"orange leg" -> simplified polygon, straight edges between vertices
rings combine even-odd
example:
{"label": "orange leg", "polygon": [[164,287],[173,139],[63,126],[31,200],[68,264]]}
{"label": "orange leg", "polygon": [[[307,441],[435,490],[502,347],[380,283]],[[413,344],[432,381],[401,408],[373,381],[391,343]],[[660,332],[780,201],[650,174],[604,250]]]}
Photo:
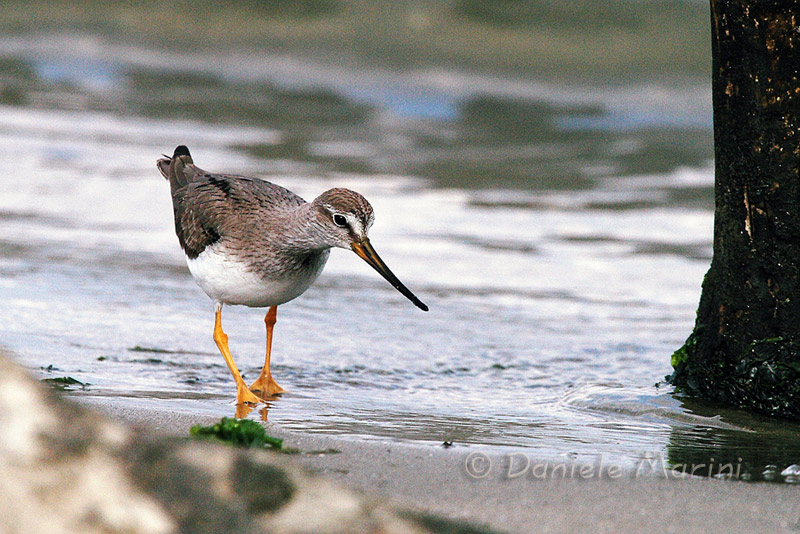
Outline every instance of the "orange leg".
{"label": "orange leg", "polygon": [[258,403],[262,400],[248,389],[241,376],[239,371],[236,366],[228,346],[228,336],[223,332],[221,324],[221,305],[217,305],[215,315],[215,324],[213,338],[225,360],[237,385],[237,406],[246,403]]}
{"label": "orange leg", "polygon": [[265,316],[266,332],[266,356],[264,366],[257,380],[251,385],[250,389],[257,393],[263,398],[271,397],[277,394],[285,392],[283,388],[276,383],[271,374],[270,365],[270,361],[273,333],[274,326],[276,322],[277,306],[271,306]]}

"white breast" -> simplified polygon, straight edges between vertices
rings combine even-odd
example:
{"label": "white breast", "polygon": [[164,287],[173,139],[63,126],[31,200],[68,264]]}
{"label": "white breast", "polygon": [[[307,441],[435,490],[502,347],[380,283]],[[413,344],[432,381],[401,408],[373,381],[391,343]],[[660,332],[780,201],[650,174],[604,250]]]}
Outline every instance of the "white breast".
{"label": "white breast", "polygon": [[209,297],[217,303],[233,305],[243,305],[253,307],[265,307],[279,305],[294,299],[306,291],[319,275],[327,260],[328,251],[325,252],[315,268],[304,270],[291,277],[264,278],[248,269],[246,264],[225,253],[218,243],[207,248],[196,259],[187,259],[188,268],[197,283]]}

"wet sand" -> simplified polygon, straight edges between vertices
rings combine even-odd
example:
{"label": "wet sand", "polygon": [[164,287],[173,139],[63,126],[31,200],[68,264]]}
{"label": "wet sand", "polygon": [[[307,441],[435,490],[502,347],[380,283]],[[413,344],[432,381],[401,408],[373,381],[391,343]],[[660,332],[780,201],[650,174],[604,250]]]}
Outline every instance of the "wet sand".
{"label": "wet sand", "polygon": [[[600,532],[619,533],[652,532],[698,533],[713,532],[800,532],[798,489],[795,485],[718,480],[705,477],[666,478],[658,465],[646,462],[633,468],[612,465],[577,466],[539,463],[530,454],[484,454],[484,449],[456,444],[451,446],[411,444],[374,438],[356,439],[286,431],[277,423],[270,423],[268,432],[284,439],[284,446],[300,450],[292,458],[315,473],[335,479],[372,497],[389,500],[402,506],[464,520],[506,532]],[[214,423],[216,418],[115,404],[107,399],[85,398],[79,401],[120,420],[171,435],[187,436],[190,425]]]}

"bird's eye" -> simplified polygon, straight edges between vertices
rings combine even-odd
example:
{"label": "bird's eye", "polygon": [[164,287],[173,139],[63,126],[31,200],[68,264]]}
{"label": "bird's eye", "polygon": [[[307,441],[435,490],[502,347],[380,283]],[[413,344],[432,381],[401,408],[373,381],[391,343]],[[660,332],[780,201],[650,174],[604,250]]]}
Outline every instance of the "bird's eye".
{"label": "bird's eye", "polygon": [[347,225],[347,221],[346,217],[340,214],[334,214],[333,217],[333,223],[340,227],[344,227]]}

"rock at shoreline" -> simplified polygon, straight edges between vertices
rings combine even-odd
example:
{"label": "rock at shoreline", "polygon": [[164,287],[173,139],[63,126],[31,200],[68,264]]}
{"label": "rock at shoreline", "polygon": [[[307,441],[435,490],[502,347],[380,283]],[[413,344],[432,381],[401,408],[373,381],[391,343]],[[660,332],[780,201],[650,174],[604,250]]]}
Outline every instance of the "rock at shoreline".
{"label": "rock at shoreline", "polygon": [[319,477],[311,476],[285,455],[265,451],[245,450],[185,439],[166,437],[122,425],[62,398],[58,393],[43,387],[0,352],[0,496],[0,531],[12,533],[48,532],[85,534],[117,532],[129,534],[206,533],[233,532],[308,533],[408,533],[447,532],[469,534],[485,531],[447,520],[405,512],[365,497]]}

